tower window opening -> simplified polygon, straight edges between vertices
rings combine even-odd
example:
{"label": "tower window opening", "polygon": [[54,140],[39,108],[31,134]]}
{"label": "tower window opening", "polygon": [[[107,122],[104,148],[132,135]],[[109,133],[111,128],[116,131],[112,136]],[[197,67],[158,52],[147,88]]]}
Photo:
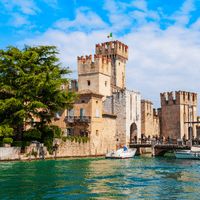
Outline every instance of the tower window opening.
{"label": "tower window opening", "polygon": [[119,65],[120,67],[120,63],[119,61]]}
{"label": "tower window opening", "polygon": [[90,80],[87,81],[88,85],[89,87],[90,85]]}
{"label": "tower window opening", "polygon": [[107,81],[105,81],[105,86],[107,86]]}

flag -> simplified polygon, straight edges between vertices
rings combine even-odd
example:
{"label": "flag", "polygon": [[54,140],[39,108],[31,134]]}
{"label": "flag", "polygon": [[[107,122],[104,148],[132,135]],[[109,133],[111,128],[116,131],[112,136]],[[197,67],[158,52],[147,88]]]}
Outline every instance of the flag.
{"label": "flag", "polygon": [[107,38],[112,37],[112,33],[109,33],[111,34],[107,36]]}

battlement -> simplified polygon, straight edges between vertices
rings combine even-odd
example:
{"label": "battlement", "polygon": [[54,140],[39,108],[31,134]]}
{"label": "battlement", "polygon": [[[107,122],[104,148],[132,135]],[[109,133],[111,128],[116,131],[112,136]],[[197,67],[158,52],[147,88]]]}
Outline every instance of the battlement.
{"label": "battlement", "polygon": [[142,99],[144,100],[141,100],[141,103],[144,103],[153,105],[154,104],[150,101],[146,100]]}
{"label": "battlement", "polygon": [[128,60],[128,46],[118,41],[109,41],[111,42],[106,42],[101,44],[100,46],[100,44],[96,44],[96,55],[100,55],[99,54],[104,56],[112,58],[110,57],[115,56],[117,55],[122,57],[127,60]]}
{"label": "battlement", "polygon": [[106,56],[98,55],[94,55],[94,63],[92,60],[92,55],[86,55],[84,59],[84,56],[78,57],[77,56],[78,66],[78,75],[84,74],[95,73],[102,73],[111,76],[111,59],[107,58]]}
{"label": "battlement", "polygon": [[[173,98],[174,94],[173,92],[168,92],[166,96],[166,92],[164,93],[160,93],[161,99],[161,105],[170,105],[177,104],[175,105],[184,104],[190,105],[190,101],[191,103],[191,105],[197,105],[197,93],[193,93],[182,91],[176,91],[175,94],[175,99]],[[168,95],[168,100],[166,100],[166,98]]]}

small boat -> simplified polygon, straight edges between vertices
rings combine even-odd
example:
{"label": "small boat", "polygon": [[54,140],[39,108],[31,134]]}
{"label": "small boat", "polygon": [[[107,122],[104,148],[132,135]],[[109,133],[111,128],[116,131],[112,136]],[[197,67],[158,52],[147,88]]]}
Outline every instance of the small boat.
{"label": "small boat", "polygon": [[128,148],[130,149],[124,148],[120,148],[122,149],[119,149],[115,152],[108,152],[105,157],[105,158],[118,159],[126,159],[134,157],[137,149],[135,148]]}
{"label": "small boat", "polygon": [[183,150],[175,151],[174,153],[176,157],[176,158],[183,159],[199,159],[200,161],[200,146],[193,146],[192,145],[191,150]]}

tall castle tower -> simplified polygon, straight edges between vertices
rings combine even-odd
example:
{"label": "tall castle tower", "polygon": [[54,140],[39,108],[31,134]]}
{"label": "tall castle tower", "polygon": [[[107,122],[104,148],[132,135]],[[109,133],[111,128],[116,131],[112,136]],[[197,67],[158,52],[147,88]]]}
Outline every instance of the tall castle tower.
{"label": "tall castle tower", "polygon": [[[187,122],[193,121],[191,122],[197,121],[197,94],[195,93],[191,93],[183,91],[176,91],[175,94],[176,98],[174,100],[173,97],[173,92],[168,92],[168,100],[166,100],[166,93],[160,93],[161,99],[161,135],[166,137],[170,136],[172,138],[176,139],[181,138],[181,140],[185,133],[185,135],[188,140],[190,137],[190,128],[192,131],[192,135],[196,138],[196,124],[192,124],[192,125],[191,129],[190,127],[190,123],[184,123]],[[191,118],[190,117],[190,112],[192,113]]]}
{"label": "tall castle tower", "polygon": [[111,59],[111,87],[112,91],[117,91],[126,87],[126,75],[125,77],[126,69],[126,62],[128,59],[128,46],[118,41],[110,41],[110,42],[99,44],[96,45],[96,55],[101,55]]}
{"label": "tall castle tower", "polygon": [[125,70],[126,66],[126,62],[128,59],[128,46],[118,41],[112,41],[107,43],[97,44],[96,47],[96,53],[94,56],[94,63],[92,60],[92,55],[86,56],[86,58],[82,57],[78,57],[78,85],[79,85],[78,89],[79,91],[83,90],[88,89],[94,92],[97,92],[106,96],[111,96],[113,92],[120,91],[118,90],[126,88]]}

